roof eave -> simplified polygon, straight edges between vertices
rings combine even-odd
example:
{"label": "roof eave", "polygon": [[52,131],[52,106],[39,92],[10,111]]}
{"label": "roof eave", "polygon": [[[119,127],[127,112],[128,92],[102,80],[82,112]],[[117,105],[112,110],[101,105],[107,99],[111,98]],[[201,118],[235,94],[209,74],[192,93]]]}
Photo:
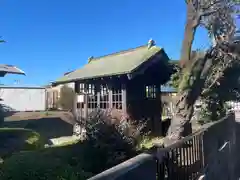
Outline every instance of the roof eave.
{"label": "roof eave", "polygon": [[[100,76],[96,76],[80,78],[73,79],[69,80],[57,81],[52,84],[55,84],[56,85],[69,83],[79,81],[83,81],[92,79],[96,79],[110,76],[127,75],[127,76],[129,80],[133,78],[134,76],[135,78],[135,75],[139,68],[140,67],[144,64],[143,63],[133,69],[129,71],[125,72],[124,72],[113,74],[104,75]],[[153,58],[156,54],[161,53],[167,56],[163,48],[160,48],[160,49],[145,61],[146,62]]]}
{"label": "roof eave", "polygon": [[69,80],[58,81],[51,83],[55,85],[70,83],[78,81],[83,81],[95,79],[110,77],[115,76],[121,76],[131,74],[132,71],[128,71],[128,72],[117,73],[115,74],[111,74],[99,76],[88,77],[80,78],[73,79]]}
{"label": "roof eave", "polygon": [[[130,72],[128,74],[128,79],[130,80],[134,78],[136,76],[140,74],[143,74],[148,67],[153,63],[155,63],[160,60],[164,58],[169,59],[169,58],[165,52],[163,48],[162,47],[159,51],[152,55],[149,59],[139,66],[135,68]],[[158,53],[160,57],[155,59],[152,58],[157,55]],[[143,66],[145,65],[145,68],[143,68],[143,69],[139,71],[139,69],[142,65]],[[149,61],[149,60],[151,61],[149,65],[147,65],[143,64],[149,62]]]}

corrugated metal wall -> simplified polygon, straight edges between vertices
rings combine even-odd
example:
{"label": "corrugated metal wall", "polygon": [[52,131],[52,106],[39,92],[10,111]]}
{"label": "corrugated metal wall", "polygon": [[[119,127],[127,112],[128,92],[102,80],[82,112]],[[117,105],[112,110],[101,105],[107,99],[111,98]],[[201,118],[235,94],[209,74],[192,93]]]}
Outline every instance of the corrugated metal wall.
{"label": "corrugated metal wall", "polygon": [[2,99],[0,102],[2,104],[6,107],[5,108],[11,111],[42,111],[46,110],[46,92],[44,88],[38,88],[18,87],[0,87],[0,98]]}

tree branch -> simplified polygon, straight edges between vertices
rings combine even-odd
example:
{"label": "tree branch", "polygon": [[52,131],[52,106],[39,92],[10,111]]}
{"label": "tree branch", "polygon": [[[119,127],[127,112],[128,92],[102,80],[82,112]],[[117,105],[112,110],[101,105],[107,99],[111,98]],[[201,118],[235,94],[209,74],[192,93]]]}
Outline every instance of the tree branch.
{"label": "tree branch", "polygon": [[214,1],[208,0],[211,1],[208,6],[204,7],[201,8],[204,10],[208,10],[215,5],[222,2],[222,0],[218,0]]}
{"label": "tree branch", "polygon": [[202,96],[206,95],[213,87],[216,83],[217,85],[218,80],[223,76],[222,73],[219,72],[219,75],[216,77],[215,78],[212,82],[211,85],[208,86],[208,88],[203,90],[201,94],[202,94]]}
{"label": "tree branch", "polygon": [[201,17],[205,16],[209,16],[219,11],[219,9],[215,9],[217,10],[212,10],[204,11],[200,12],[199,15]]}
{"label": "tree branch", "polygon": [[[217,46],[219,47],[214,48],[215,52],[216,53],[217,53],[215,57],[213,56],[211,59],[213,58],[218,61],[224,61],[219,63],[223,64],[222,65],[220,68],[220,70],[217,70],[216,75],[213,81],[212,80],[210,85],[207,85],[207,89],[203,90],[202,93],[203,96],[206,96],[209,91],[217,84],[224,75],[224,71],[225,73],[227,69],[231,67],[234,61],[238,59],[239,54],[236,50],[238,44],[232,45],[234,47],[231,47],[231,44],[226,44],[222,43]],[[230,51],[232,52],[229,52]]]}

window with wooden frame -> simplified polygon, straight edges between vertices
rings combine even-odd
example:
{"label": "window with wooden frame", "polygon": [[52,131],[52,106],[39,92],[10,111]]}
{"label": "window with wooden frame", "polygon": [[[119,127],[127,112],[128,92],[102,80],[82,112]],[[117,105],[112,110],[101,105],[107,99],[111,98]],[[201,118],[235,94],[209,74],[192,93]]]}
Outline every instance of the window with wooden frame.
{"label": "window with wooden frame", "polygon": [[120,83],[119,85],[117,85],[113,86],[112,91],[112,107],[116,109],[122,109],[122,87]]}
{"label": "window with wooden frame", "polygon": [[157,95],[157,90],[156,85],[148,85],[144,88],[147,88],[145,90],[146,94],[146,98],[155,99]]}
{"label": "window with wooden frame", "polygon": [[108,89],[106,84],[102,84],[101,86],[100,84],[100,108],[105,109],[109,108],[109,94]]}
{"label": "window with wooden frame", "polygon": [[95,86],[92,84],[88,84],[87,88],[88,104],[88,108],[93,109],[97,108],[97,95]]}
{"label": "window with wooden frame", "polygon": [[84,85],[85,84],[81,83],[79,85],[79,91],[80,93],[84,93]]}
{"label": "window with wooden frame", "polygon": [[[81,83],[79,85],[79,93],[81,94],[85,92],[85,88],[84,90],[85,87],[85,84]],[[82,108],[83,110],[84,106],[84,103],[77,103],[77,108]]]}

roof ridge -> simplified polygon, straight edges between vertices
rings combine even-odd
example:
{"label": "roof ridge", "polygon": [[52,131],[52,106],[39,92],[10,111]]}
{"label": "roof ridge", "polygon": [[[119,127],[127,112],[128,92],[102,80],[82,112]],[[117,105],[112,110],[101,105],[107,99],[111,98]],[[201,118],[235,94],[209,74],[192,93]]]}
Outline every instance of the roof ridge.
{"label": "roof ridge", "polygon": [[104,57],[110,57],[108,56],[118,55],[124,53],[130,52],[140,48],[146,47],[149,45],[140,45],[142,46],[137,46],[137,47],[124,50],[123,50],[116,52],[104,55],[96,57],[94,57],[91,61],[91,62],[97,60],[98,60]]}

